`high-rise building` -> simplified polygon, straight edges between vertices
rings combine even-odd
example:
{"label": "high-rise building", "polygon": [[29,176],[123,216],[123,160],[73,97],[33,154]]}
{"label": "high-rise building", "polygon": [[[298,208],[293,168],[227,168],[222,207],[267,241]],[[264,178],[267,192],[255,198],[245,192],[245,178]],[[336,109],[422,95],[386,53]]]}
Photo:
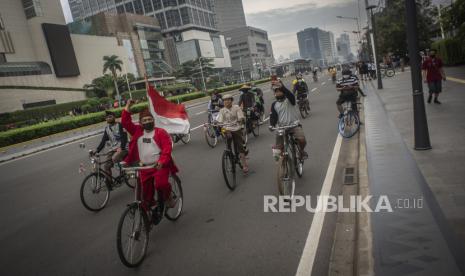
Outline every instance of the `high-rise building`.
{"label": "high-rise building", "polygon": [[246,21],[242,0],[214,0],[213,5],[214,3],[214,8],[217,28],[220,32],[224,32],[233,29],[247,26]]}
{"label": "high-rise building", "polygon": [[314,60],[314,64],[318,64],[321,66],[325,66],[334,63],[336,60],[336,47],[333,33],[316,28],[308,28],[297,33],[300,55],[303,58]]}
{"label": "high-rise building", "polygon": [[345,34],[341,34],[339,38],[337,38],[336,47],[337,45],[337,53],[339,57],[343,60],[348,60],[349,57],[351,52],[350,45],[350,40],[349,35],[344,33]]}
{"label": "high-rise building", "polygon": [[[59,0],[22,1],[14,0],[0,0],[0,83],[8,88],[0,90],[0,113],[29,108],[86,99],[86,92],[82,89],[85,84],[90,84],[93,79],[102,76],[103,57],[107,55],[116,55],[122,60],[129,59],[128,50],[123,45],[119,45],[116,37],[106,36],[84,35],[70,34]],[[36,88],[33,90],[24,88],[28,86]]]}
{"label": "high-rise building", "polygon": [[103,12],[82,20],[73,22],[68,25],[71,33],[104,36],[115,36],[119,44],[132,49],[130,52],[131,57],[128,61],[123,61],[126,67],[126,63],[129,67],[125,69],[135,73],[136,77],[147,75],[157,77],[173,73],[174,69],[167,65],[166,61],[164,41],[158,21],[152,17],[126,13],[124,14],[118,14],[107,12]]}
{"label": "high-rise building", "polygon": [[226,31],[224,34],[231,58],[232,67],[236,74],[237,79],[245,80],[256,79],[269,74],[274,63],[274,59],[271,41],[269,40],[267,32],[263,30],[249,26],[247,26]]}
{"label": "high-rise building", "polygon": [[213,58],[213,63],[216,68],[226,68],[231,66],[229,56],[224,39],[219,33],[216,27],[213,5],[213,0],[67,0],[75,6],[82,6],[79,8],[71,7],[72,10],[81,11],[76,13],[76,19],[84,19],[103,11],[107,11],[119,14],[128,13],[132,13],[155,17],[158,21],[163,35],[165,39],[166,51],[166,59],[171,67],[175,67],[187,61],[196,59],[200,57],[209,58]]}

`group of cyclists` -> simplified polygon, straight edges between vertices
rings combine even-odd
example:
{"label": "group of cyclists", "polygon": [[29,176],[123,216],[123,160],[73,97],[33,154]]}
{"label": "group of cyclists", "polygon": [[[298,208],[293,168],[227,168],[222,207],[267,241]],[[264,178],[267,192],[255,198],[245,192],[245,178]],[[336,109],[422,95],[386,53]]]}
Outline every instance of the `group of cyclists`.
{"label": "group of cyclists", "polygon": [[[112,161],[104,168],[110,175],[112,164],[124,160],[126,164],[153,165],[152,169],[141,172],[140,179],[144,194],[145,208],[151,208],[154,204],[154,189],[160,191],[167,207],[175,205],[170,197],[171,189],[168,179],[169,175],[178,171],[171,155],[172,145],[170,136],[164,129],[155,127],[153,114],[147,109],[139,112],[139,124],[133,124],[130,111],[133,101],[129,100],[122,112],[121,123],[116,122],[116,115],[111,112],[106,112],[106,120],[107,124],[101,142],[95,151],[91,151],[91,154],[100,152],[106,145],[111,145],[106,158]],[[249,171],[247,160],[248,150],[245,142],[242,126],[247,117],[243,113],[248,109],[256,110],[252,116],[259,116],[265,112],[263,91],[253,84],[245,84],[240,89],[240,95],[238,103],[234,104],[233,95],[229,94],[221,95],[217,89],[212,94],[208,104],[209,121],[225,125],[222,130],[231,133],[233,143],[238,150],[244,174]],[[309,88],[300,72],[293,81],[291,91],[287,88],[279,78],[272,76],[271,89],[274,94],[274,100],[271,104],[269,129],[272,131],[275,127],[295,126],[287,130],[293,134],[299,146],[302,160],[308,158],[308,154],[305,150],[307,142],[296,106],[299,99],[309,99]],[[342,104],[347,101],[356,101],[358,93],[362,93],[359,86],[357,77],[351,71],[349,67],[342,70],[342,77],[336,82],[336,88],[340,93],[336,103],[339,114],[343,114]],[[276,148],[283,147],[282,136],[276,135]],[[333,67],[329,72],[333,77],[338,73]],[[132,136],[129,141],[127,133]]]}

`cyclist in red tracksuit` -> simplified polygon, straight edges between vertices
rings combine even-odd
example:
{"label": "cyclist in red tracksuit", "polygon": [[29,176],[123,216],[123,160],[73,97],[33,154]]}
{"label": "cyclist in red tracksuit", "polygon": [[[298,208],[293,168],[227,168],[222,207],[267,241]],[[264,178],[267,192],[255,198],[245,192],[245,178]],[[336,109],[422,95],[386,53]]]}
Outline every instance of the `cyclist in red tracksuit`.
{"label": "cyclist in red tracksuit", "polygon": [[169,183],[169,179],[170,173],[176,173],[178,170],[171,156],[172,148],[171,138],[167,132],[163,129],[155,127],[153,117],[149,110],[144,110],[139,113],[139,125],[133,124],[129,110],[133,103],[130,99],[122,113],[121,121],[122,125],[131,136],[131,140],[129,144],[129,152],[124,161],[128,164],[140,163],[138,165],[151,165],[156,164],[154,168],[140,171],[140,177],[143,199],[145,208],[149,208],[155,204],[154,195],[155,189],[161,193],[163,199],[169,207],[175,204],[170,197],[171,191],[171,187]]}

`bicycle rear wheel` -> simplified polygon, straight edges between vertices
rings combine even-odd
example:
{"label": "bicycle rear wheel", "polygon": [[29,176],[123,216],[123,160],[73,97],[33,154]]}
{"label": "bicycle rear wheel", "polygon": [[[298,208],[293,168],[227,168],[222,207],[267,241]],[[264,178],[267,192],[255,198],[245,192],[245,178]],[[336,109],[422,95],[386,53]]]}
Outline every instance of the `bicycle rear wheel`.
{"label": "bicycle rear wheel", "polygon": [[284,156],[280,158],[278,165],[278,169],[277,180],[279,195],[282,196],[286,196],[290,198],[294,197],[295,185],[295,180],[293,176],[292,167],[292,162],[288,156]]}
{"label": "bicycle rear wheel", "polygon": [[177,175],[171,175],[170,178],[171,191],[171,195],[173,199],[176,203],[174,207],[170,208],[167,207],[165,210],[165,217],[170,220],[173,221],[177,220],[181,215],[182,214],[183,202],[183,192],[181,184],[181,181]]}
{"label": "bicycle rear wheel", "polygon": [[222,161],[222,170],[226,185],[230,190],[234,190],[236,186],[236,170],[234,156],[230,151],[226,150],[223,152]]}
{"label": "bicycle rear wheel", "polygon": [[189,143],[191,139],[191,135],[190,130],[188,134],[182,134],[180,140],[185,144]]}
{"label": "bicycle rear wheel", "polygon": [[107,178],[104,174],[100,173],[91,173],[83,180],[80,191],[80,195],[81,201],[86,209],[95,212],[102,210],[108,202],[110,194],[110,190],[107,183]]}
{"label": "bicycle rear wheel", "polygon": [[212,148],[213,148],[217,145],[218,141],[218,137],[217,137],[215,128],[213,126],[209,125],[206,128],[205,126],[204,134],[207,144]]}
{"label": "bicycle rear wheel", "polygon": [[345,138],[350,138],[356,134],[360,127],[360,121],[357,114],[355,112],[351,111],[350,111],[342,117],[339,121],[339,131],[341,135]]}
{"label": "bicycle rear wheel", "polygon": [[129,267],[137,267],[142,263],[146,255],[148,246],[150,223],[146,213],[139,204],[136,203],[129,205],[123,213],[118,224],[117,235],[117,249],[119,257],[123,264]]}

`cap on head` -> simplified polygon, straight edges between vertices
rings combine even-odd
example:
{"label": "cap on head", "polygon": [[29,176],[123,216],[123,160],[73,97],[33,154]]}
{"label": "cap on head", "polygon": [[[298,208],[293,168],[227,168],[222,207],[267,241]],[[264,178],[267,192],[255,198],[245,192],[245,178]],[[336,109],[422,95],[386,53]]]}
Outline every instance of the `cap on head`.
{"label": "cap on head", "polygon": [[147,117],[152,117],[153,119],[153,116],[149,110],[150,109],[146,109],[142,110],[139,114],[139,121],[143,120],[142,119],[142,118]]}
{"label": "cap on head", "polygon": [[116,117],[115,113],[111,111],[107,111],[109,110],[105,111],[105,115],[106,117],[111,116]]}
{"label": "cap on head", "polygon": [[233,96],[230,94],[227,94],[223,95],[223,100],[229,100],[227,99],[233,100]]}

